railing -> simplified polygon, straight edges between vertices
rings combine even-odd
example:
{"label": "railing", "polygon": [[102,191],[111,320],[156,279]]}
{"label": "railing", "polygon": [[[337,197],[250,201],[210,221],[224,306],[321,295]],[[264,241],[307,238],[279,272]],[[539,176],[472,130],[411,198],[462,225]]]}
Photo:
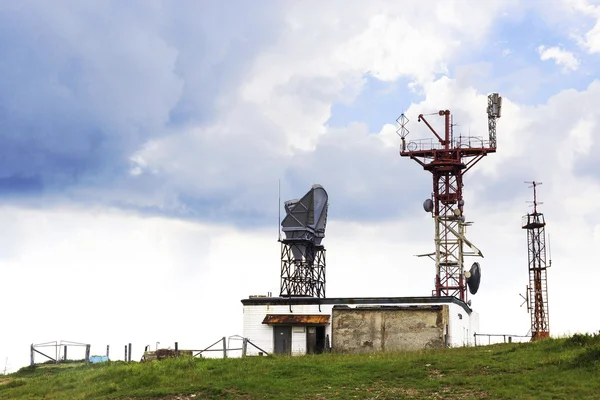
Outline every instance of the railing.
{"label": "railing", "polygon": [[[500,334],[488,334],[474,333],[474,345],[477,346],[488,345],[502,343],[525,342],[530,340],[532,336],[526,335]],[[482,338],[487,336],[487,340],[488,344],[484,343],[484,340],[480,339],[479,344],[477,339],[478,337]],[[494,340],[492,344],[492,338],[498,338],[498,340]],[[515,341],[514,339],[518,339]]]}
{"label": "railing", "polygon": [[[58,363],[67,361],[67,351],[68,347],[85,347],[85,362],[89,362],[90,356],[90,344],[67,341],[51,341],[53,342],[48,342],[30,345],[30,364],[31,366],[35,365],[35,354],[38,354],[58,364]],[[44,353],[38,349],[48,347],[54,348],[54,357]]]}
{"label": "railing", "polygon": [[[260,355],[268,355],[268,353],[253,343],[247,338],[240,336],[236,335],[229,337],[229,343],[226,337],[223,337],[203,350],[192,350],[195,352],[194,356],[201,356],[205,352],[215,352],[215,351],[223,353],[223,358],[227,358],[228,352],[231,351],[242,351],[242,357],[246,357],[247,353],[247,347],[249,344],[261,352]],[[238,348],[230,348],[230,341],[233,340],[242,340],[242,347]],[[223,345],[219,348],[212,349],[213,347],[219,344],[220,343]]]}
{"label": "railing", "polygon": [[541,227],[545,225],[545,221],[544,216],[542,213],[531,213],[533,214],[528,214],[522,217],[522,228],[532,228]]}
{"label": "railing", "polygon": [[[460,148],[478,148],[476,149],[490,148],[490,144],[489,140],[485,140],[481,137],[465,136],[460,136],[451,141],[451,148],[455,149]],[[438,150],[442,150],[446,148],[436,138],[428,138],[426,139],[418,139],[407,143],[406,150],[411,152],[415,151]]]}

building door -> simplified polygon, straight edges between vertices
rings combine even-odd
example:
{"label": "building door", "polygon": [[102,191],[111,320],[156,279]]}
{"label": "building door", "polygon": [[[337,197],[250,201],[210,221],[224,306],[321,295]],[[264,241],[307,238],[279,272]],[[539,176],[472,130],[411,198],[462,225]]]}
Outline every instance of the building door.
{"label": "building door", "polygon": [[291,355],[291,333],[292,331],[291,326],[284,326],[274,325],[274,354],[284,354]]}
{"label": "building door", "polygon": [[326,348],[325,347],[325,326],[320,326],[316,327],[316,353],[319,354],[325,352]]}
{"label": "building door", "polygon": [[325,350],[325,326],[315,326],[311,327],[307,327],[307,354],[322,354]]}
{"label": "building door", "polygon": [[307,341],[307,354],[316,354],[317,352],[317,347],[316,349],[317,344],[316,327],[312,326],[308,326],[307,329],[307,335],[306,333]]}

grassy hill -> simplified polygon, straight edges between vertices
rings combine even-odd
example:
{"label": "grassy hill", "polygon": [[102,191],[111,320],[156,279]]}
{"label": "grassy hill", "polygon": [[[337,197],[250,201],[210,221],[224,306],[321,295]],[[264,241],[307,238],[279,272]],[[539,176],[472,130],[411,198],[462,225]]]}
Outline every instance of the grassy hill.
{"label": "grassy hill", "polygon": [[468,348],[446,349],[392,354],[352,355],[331,354],[299,357],[257,357],[241,359],[204,359],[182,358],[140,363],[109,362],[104,364],[84,365],[68,364],[57,366],[49,365],[22,369],[14,374],[0,377],[0,399],[20,400],[59,399],[159,399],[163,400],[216,399],[513,399],[571,399],[600,398],[600,334],[594,335],[578,335],[568,338],[521,344],[507,344]]}

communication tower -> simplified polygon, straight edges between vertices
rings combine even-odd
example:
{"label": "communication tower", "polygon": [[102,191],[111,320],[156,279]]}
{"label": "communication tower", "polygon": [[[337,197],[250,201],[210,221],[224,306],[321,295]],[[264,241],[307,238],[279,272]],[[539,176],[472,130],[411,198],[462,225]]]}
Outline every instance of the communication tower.
{"label": "communication tower", "polygon": [[314,185],[301,199],[289,200],[284,203],[286,216],[281,223],[282,229],[285,234],[285,238],[279,240],[281,244],[281,278],[280,297],[312,297],[325,298],[325,269],[326,265],[325,248],[321,243],[325,235],[328,205],[328,194],[321,185]]}
{"label": "communication tower", "polygon": [[[435,253],[421,255],[431,257],[436,264],[435,288],[432,294],[436,296],[455,296],[466,303],[467,299],[466,287],[474,295],[477,291],[479,286],[481,271],[478,263],[474,263],[469,271],[464,271],[464,256],[483,256],[480,250],[465,237],[465,229],[472,222],[465,222],[463,192],[463,175],[485,156],[496,151],[496,119],[500,118],[502,99],[497,93],[489,94],[487,107],[489,140],[485,140],[481,137],[463,136],[454,136],[450,110],[441,110],[435,114],[444,117],[445,125],[444,133],[440,135],[429,123],[423,114],[418,115],[418,122],[423,122],[435,137],[406,142],[406,138],[409,132],[406,126],[409,120],[403,113],[397,120],[399,127],[397,131],[402,141],[400,155],[414,160],[433,175],[433,190],[431,198],[426,199],[423,205],[426,212],[431,212],[435,225]],[[465,251],[465,244],[471,251]]]}
{"label": "communication tower", "polygon": [[546,260],[545,224],[544,214],[537,211],[537,206],[542,204],[537,202],[537,187],[542,182],[534,182],[524,182],[530,184],[534,191],[533,209],[533,213],[529,213],[522,218],[522,229],[527,229],[528,257],[529,284],[526,288],[527,297],[526,295],[527,308],[531,318],[531,329],[532,341],[549,337],[549,319],[548,298],[547,277],[546,272],[547,268],[551,266],[551,260],[547,265]]}

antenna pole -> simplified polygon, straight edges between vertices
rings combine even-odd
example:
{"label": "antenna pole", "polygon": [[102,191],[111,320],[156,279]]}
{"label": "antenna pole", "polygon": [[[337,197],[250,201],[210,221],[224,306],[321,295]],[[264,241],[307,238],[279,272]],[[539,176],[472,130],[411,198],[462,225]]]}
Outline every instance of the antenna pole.
{"label": "antenna pole", "polygon": [[278,228],[278,241],[281,242],[281,191],[280,178],[278,181]]}
{"label": "antenna pole", "polygon": [[534,181],[532,182],[533,186],[534,198],[533,202],[534,206],[534,213],[537,213],[537,191],[536,186],[537,188],[537,183]]}

